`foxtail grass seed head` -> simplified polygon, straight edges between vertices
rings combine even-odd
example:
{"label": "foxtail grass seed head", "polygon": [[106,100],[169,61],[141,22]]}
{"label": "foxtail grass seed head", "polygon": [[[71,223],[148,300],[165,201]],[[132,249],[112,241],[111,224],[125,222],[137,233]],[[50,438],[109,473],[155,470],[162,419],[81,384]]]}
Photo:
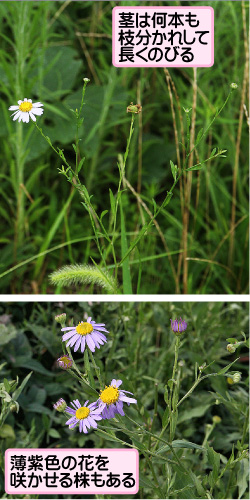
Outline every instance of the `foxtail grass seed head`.
{"label": "foxtail grass seed head", "polygon": [[73,362],[71,358],[67,355],[62,355],[61,357],[57,359],[57,366],[62,369],[65,370],[66,370],[72,367]]}
{"label": "foxtail grass seed head", "polygon": [[231,353],[234,353],[236,350],[236,346],[232,344],[228,344],[227,347],[227,351]]}
{"label": "foxtail grass seed head", "polygon": [[138,104],[134,105],[132,101],[129,106],[127,108],[127,113],[129,112],[135,114],[139,114],[142,110],[142,106]]}
{"label": "foxtail grass seed head", "polygon": [[171,328],[173,332],[176,336],[178,336],[182,335],[187,328],[187,324],[184,319],[183,321],[181,317],[178,321],[178,319],[172,320],[171,318]]}
{"label": "foxtail grass seed head", "polygon": [[66,401],[62,398],[60,398],[53,406],[54,409],[59,412],[64,412],[67,406],[67,405]]}
{"label": "foxtail grass seed head", "polygon": [[55,321],[56,321],[63,326],[65,326],[66,320],[66,313],[63,313],[55,316]]}
{"label": "foxtail grass seed head", "polygon": [[137,400],[129,397],[124,393],[133,394],[128,391],[118,389],[122,383],[122,380],[118,380],[112,379],[110,386],[105,386],[105,389],[100,391],[100,396],[97,402],[99,408],[101,412],[102,419],[107,419],[114,418],[115,414],[119,414],[123,416],[125,415],[123,409],[123,403],[127,403],[129,405],[132,403],[136,404]]}
{"label": "foxtail grass seed head", "polygon": [[40,116],[42,115],[44,110],[42,109],[43,105],[41,102],[32,103],[31,99],[24,98],[24,100],[21,100],[17,101],[19,105],[14,105],[9,107],[9,111],[10,110],[15,112],[10,116],[13,116],[13,121],[17,120],[18,118],[18,122],[21,122],[28,123],[30,118],[31,118],[31,120],[35,122],[36,120],[36,116],[34,115]]}
{"label": "foxtail grass seed head", "polygon": [[82,354],[84,351],[87,345],[91,351],[94,352],[96,347],[99,349],[101,344],[102,345],[107,342],[107,338],[102,332],[109,333],[106,329],[104,323],[97,323],[93,321],[91,317],[88,317],[86,321],[79,322],[77,326],[65,327],[60,331],[66,331],[61,339],[64,341],[68,341],[66,345],[68,347],[74,347],[74,353],[79,349],[81,349]]}
{"label": "foxtail grass seed head", "polygon": [[78,399],[73,401],[71,404],[73,408],[67,406],[65,411],[72,416],[66,423],[66,425],[69,425],[69,429],[74,429],[79,423],[79,432],[83,432],[86,434],[91,427],[95,429],[97,428],[97,421],[102,420],[99,409],[96,406],[96,402],[92,403],[88,405],[88,401],[85,402],[83,406],[80,403]]}

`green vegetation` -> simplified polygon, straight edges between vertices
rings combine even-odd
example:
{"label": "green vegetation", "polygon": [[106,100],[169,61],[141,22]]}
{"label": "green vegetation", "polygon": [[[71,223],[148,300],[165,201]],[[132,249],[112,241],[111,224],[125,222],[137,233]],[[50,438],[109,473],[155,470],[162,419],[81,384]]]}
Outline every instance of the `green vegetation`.
{"label": "green vegetation", "polygon": [[[215,62],[212,68],[177,68],[173,69],[117,68],[112,66],[111,38],[113,2],[0,2],[1,49],[0,56],[1,97],[0,103],[1,171],[1,243],[0,292],[5,293],[59,293],[63,292],[98,293],[247,293],[248,289],[248,131],[247,98],[248,72],[247,5],[243,2],[203,2],[202,5],[212,5],[215,12]],[[14,123],[7,108],[25,97],[44,103],[44,115],[37,118],[37,125],[52,142],[54,151],[33,123]],[[108,276],[108,288],[95,279],[54,280],[54,286],[48,276],[67,265],[89,265],[94,272]],[[203,138],[200,130],[205,131],[226,101],[232,81],[238,86]],[[142,113],[134,115],[125,112],[131,102],[142,104]],[[82,99],[83,78],[90,79]],[[67,167],[64,157],[73,170],[61,175]],[[198,171],[184,170],[198,164]],[[182,3],[168,2],[169,6]]]}
{"label": "green vegetation", "polygon": [[[4,473],[3,452],[8,448],[111,448],[131,446],[138,449],[140,458],[140,489],[137,495],[126,498],[222,499],[248,498],[247,484],[248,472],[248,341],[243,333],[248,331],[248,304],[234,303],[110,303],[39,303],[13,303],[0,306],[0,350],[1,354],[0,415],[0,498],[12,498],[4,492],[3,481]],[[62,397],[69,406],[74,399],[95,401],[98,397],[101,383],[108,385],[113,378],[122,380],[122,389],[133,392],[138,404],[124,405],[125,416],[99,421],[97,430],[92,430],[87,434],[79,433],[78,425],[73,431],[65,424],[69,416],[54,410],[53,405]],[[56,366],[56,360],[66,351],[59,325],[53,318],[63,312],[67,314],[66,325],[75,325],[91,316],[94,321],[105,323],[109,332],[106,343],[89,356],[78,351],[70,355],[74,361],[72,368],[64,370]],[[170,320],[181,317],[187,322],[187,330],[176,338],[170,327]],[[66,494],[59,498],[69,498]]]}

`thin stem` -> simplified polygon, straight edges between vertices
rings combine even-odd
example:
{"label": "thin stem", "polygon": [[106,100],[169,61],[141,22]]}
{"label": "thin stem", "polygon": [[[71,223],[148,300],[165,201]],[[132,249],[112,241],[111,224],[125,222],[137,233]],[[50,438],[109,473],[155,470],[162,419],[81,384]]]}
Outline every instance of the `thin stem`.
{"label": "thin stem", "polygon": [[101,377],[100,373],[100,369],[97,366],[93,355],[91,351],[89,350],[90,357],[94,367],[96,375],[98,379],[101,389],[105,388],[104,387],[104,384]]}

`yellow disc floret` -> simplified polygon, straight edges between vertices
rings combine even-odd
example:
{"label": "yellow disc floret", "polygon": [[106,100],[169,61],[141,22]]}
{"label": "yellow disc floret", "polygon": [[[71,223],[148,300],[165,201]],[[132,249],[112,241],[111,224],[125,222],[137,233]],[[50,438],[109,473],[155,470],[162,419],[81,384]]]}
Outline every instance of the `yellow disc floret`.
{"label": "yellow disc floret", "polygon": [[119,391],[117,388],[110,385],[109,387],[106,386],[104,390],[100,392],[100,398],[104,403],[109,404],[115,403],[118,401],[119,397]]}
{"label": "yellow disc floret", "polygon": [[61,356],[60,358],[60,362],[61,362],[67,366],[68,368],[69,364],[71,367],[72,361],[66,356]]}
{"label": "yellow disc floret", "polygon": [[81,420],[87,418],[90,413],[90,412],[89,408],[85,407],[80,407],[80,408],[76,410],[76,414],[75,415],[77,419]]}
{"label": "yellow disc floret", "polygon": [[26,102],[22,102],[19,106],[19,110],[23,112],[29,112],[32,108],[33,107],[31,102],[30,102],[24,101]]}
{"label": "yellow disc floret", "polygon": [[93,331],[93,327],[90,323],[86,322],[79,322],[78,326],[76,328],[76,332],[81,335],[86,335],[92,332]]}

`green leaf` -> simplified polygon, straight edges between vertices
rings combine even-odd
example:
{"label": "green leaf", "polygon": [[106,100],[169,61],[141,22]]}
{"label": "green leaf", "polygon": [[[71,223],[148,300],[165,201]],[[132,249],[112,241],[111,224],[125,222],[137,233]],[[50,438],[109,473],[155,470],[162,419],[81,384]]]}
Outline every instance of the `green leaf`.
{"label": "green leaf", "polygon": [[237,483],[239,490],[238,498],[241,499],[248,487],[248,483],[249,469],[248,460],[243,458],[239,464],[239,469],[237,475]]}
{"label": "green leaf", "polygon": [[181,413],[181,414],[178,421],[179,423],[192,419],[196,417],[200,417],[204,415],[207,411],[210,406],[212,405],[212,400],[211,403],[199,405],[194,407],[195,408],[190,408]]}
{"label": "green leaf", "polygon": [[174,179],[176,182],[176,180],[178,169],[177,165],[176,165],[170,160],[171,171]]}
{"label": "green leaf", "polygon": [[[31,371],[24,379],[21,384],[18,388],[13,394],[13,399],[17,400],[19,396],[23,390],[29,379],[33,373],[33,371]],[[26,365],[25,365],[26,367],[28,366]]]}
{"label": "green leaf", "polygon": [[237,341],[237,339],[233,338],[227,338],[226,341],[230,343],[236,343]]}
{"label": "green leaf", "polygon": [[113,217],[115,217],[116,209],[116,204],[115,199],[113,193],[111,189],[109,189],[110,200],[110,204]]}
{"label": "green leaf", "polygon": [[56,439],[61,437],[59,432],[56,429],[52,428],[51,428],[48,433],[52,438],[56,438]]}
{"label": "green leaf", "polygon": [[100,220],[102,220],[104,216],[108,213],[108,210],[103,210],[105,211],[102,211],[100,218]]}
{"label": "green leaf", "polygon": [[80,172],[82,167],[85,160],[85,157],[83,157],[80,161],[77,167],[77,173],[79,173]]}
{"label": "green leaf", "polygon": [[164,412],[162,419],[162,427],[164,428],[167,424],[169,416],[169,408],[167,407]]}
{"label": "green leaf", "polygon": [[207,446],[207,457],[208,463],[212,468],[212,470],[209,475],[209,483],[211,488],[213,488],[216,483],[219,476],[220,466],[220,454],[215,452],[212,447]]}
{"label": "green leaf", "polygon": [[[131,294],[133,293],[132,288],[132,284],[130,270],[129,257],[125,258],[122,264],[123,287],[123,293],[126,294]],[[120,207],[121,227],[121,242],[122,260],[126,254],[128,250],[125,221],[123,211],[122,203],[122,199],[120,197],[119,203]]]}
{"label": "green leaf", "polygon": [[11,389],[11,387],[7,379],[5,377],[4,379],[3,383],[4,381],[4,385],[5,387],[7,392],[9,393]]}
{"label": "green leaf", "polygon": [[210,156],[210,158],[213,157],[216,153],[217,148],[214,148],[211,153]]}
{"label": "green leaf", "polygon": [[7,424],[3,424],[0,429],[0,437],[1,439],[5,439],[9,438],[14,439],[16,438],[15,433],[12,427],[13,426],[11,426]]}
{"label": "green leaf", "polygon": [[238,358],[236,359],[231,363],[222,369],[218,372],[218,375],[220,375],[224,374],[230,370],[228,369],[240,359]]}
{"label": "green leaf", "polygon": [[197,145],[201,139],[201,138],[203,134],[203,128],[201,128],[198,133],[195,144]]}
{"label": "green leaf", "polygon": [[186,169],[184,170],[186,171],[191,171],[200,170],[202,169],[204,165],[197,165],[195,166],[190,167]]}

